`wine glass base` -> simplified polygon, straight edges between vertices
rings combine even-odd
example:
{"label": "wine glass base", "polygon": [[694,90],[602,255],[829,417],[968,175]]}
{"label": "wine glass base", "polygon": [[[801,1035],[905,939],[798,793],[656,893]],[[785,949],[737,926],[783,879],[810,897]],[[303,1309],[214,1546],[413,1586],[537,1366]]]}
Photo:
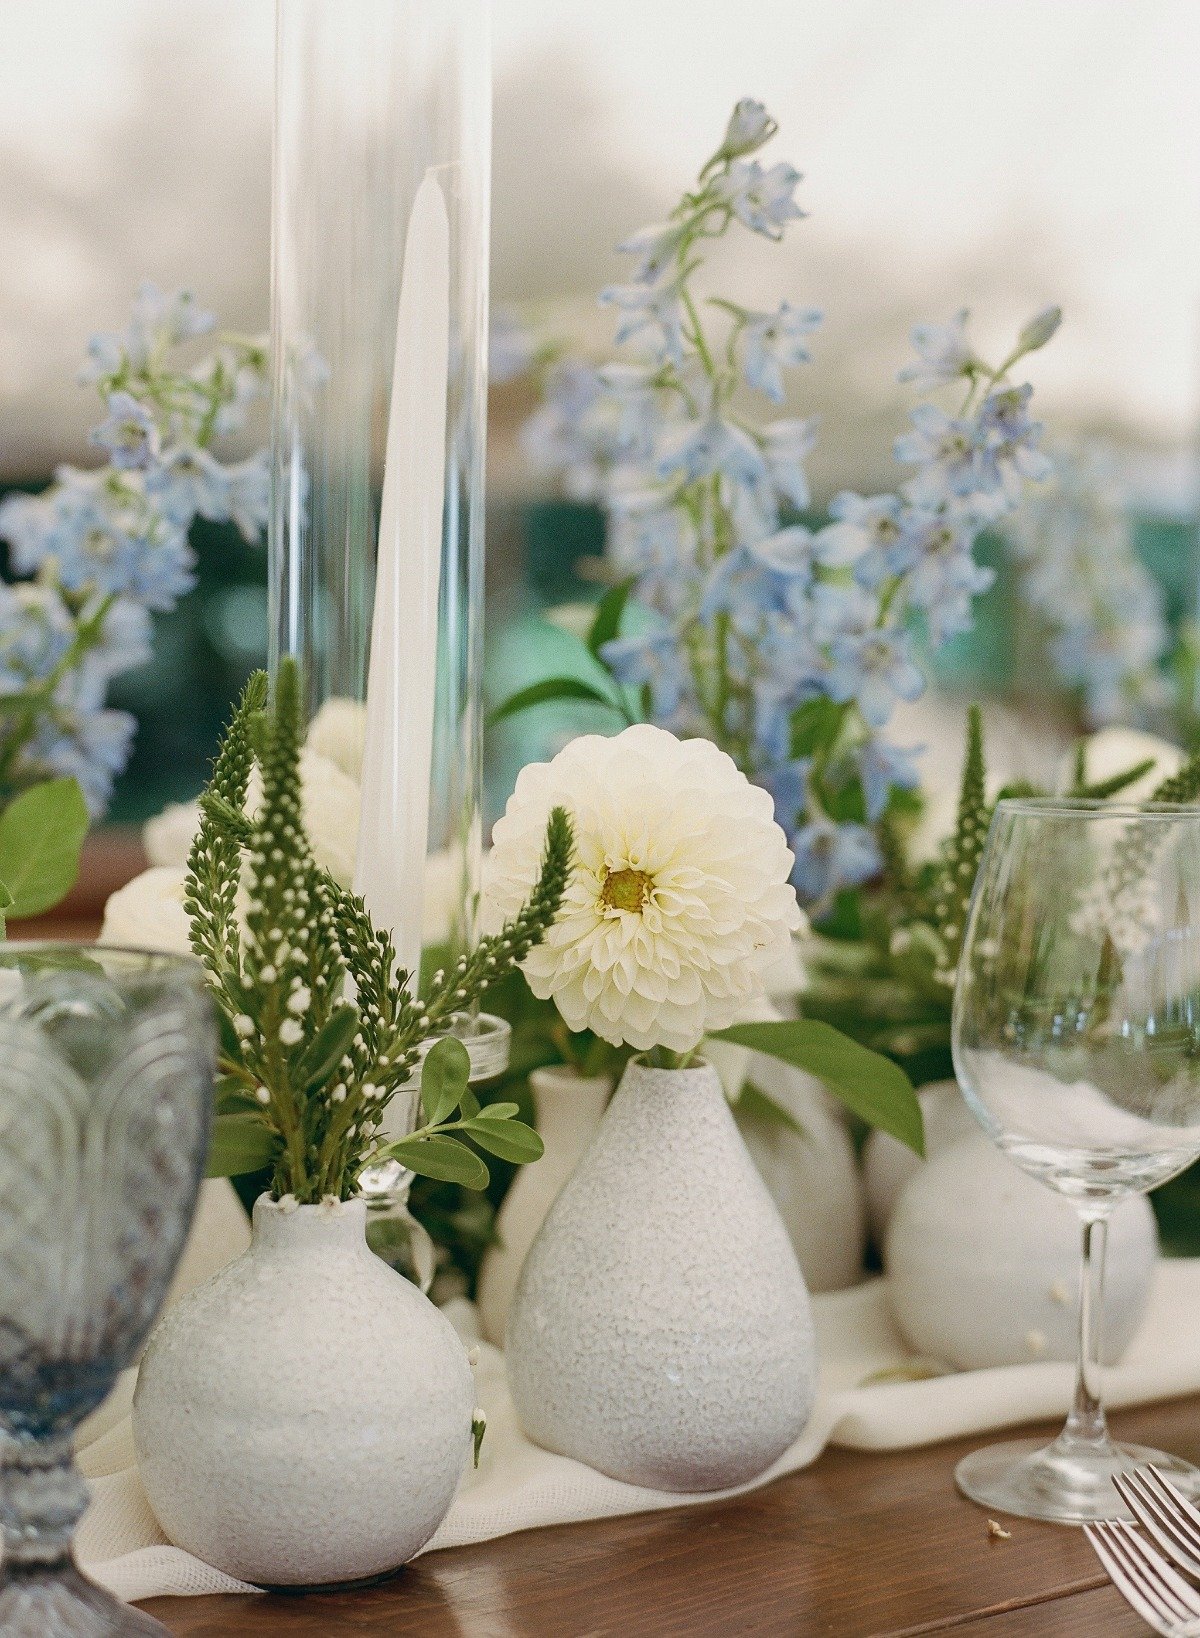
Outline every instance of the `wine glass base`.
{"label": "wine glass base", "polygon": [[1047,1522],[1074,1524],[1133,1517],[1112,1485],[1112,1474],[1152,1462],[1188,1496],[1200,1495],[1200,1471],[1181,1459],[1144,1446],[1108,1443],[1100,1448],[1059,1440],[1049,1445],[1037,1440],[1012,1441],[985,1447],[960,1461],[955,1474],[958,1489],[968,1498],[993,1511]]}
{"label": "wine glass base", "polygon": [[0,1632],[7,1638],[170,1638],[169,1629],[149,1615],[125,1604],[73,1567],[55,1567],[36,1570],[15,1568],[0,1576]]}

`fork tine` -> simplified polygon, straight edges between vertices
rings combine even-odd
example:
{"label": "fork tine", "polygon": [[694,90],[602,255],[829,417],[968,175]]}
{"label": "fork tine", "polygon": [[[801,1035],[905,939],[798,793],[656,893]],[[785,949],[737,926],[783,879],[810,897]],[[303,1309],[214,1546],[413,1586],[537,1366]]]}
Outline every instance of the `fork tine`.
{"label": "fork tine", "polygon": [[1136,1518],[1175,1562],[1191,1575],[1200,1577],[1200,1530],[1193,1529],[1170,1495],[1155,1487],[1142,1470],[1131,1470],[1113,1477],[1114,1486]]}
{"label": "fork tine", "polygon": [[1175,1484],[1153,1464],[1149,1464],[1144,1470],[1147,1480],[1151,1481],[1178,1522],[1181,1534],[1186,1529],[1187,1537],[1196,1550],[1200,1550],[1200,1512]]}
{"label": "fork tine", "polygon": [[1120,1521],[1103,1527],[1118,1539],[1125,1553],[1127,1564],[1132,1560],[1140,1569],[1143,1583],[1150,1582],[1166,1603],[1172,1606],[1177,1619],[1194,1621],[1200,1618],[1200,1595],[1151,1547],[1137,1533],[1133,1526]]}
{"label": "fork tine", "polygon": [[1110,1547],[1106,1536],[1100,1534],[1104,1526],[1088,1524],[1084,1526],[1084,1532],[1116,1589],[1136,1613],[1163,1638],[1179,1638],[1179,1623],[1156,1604],[1151,1603],[1143,1594],[1137,1581],[1133,1580]]}

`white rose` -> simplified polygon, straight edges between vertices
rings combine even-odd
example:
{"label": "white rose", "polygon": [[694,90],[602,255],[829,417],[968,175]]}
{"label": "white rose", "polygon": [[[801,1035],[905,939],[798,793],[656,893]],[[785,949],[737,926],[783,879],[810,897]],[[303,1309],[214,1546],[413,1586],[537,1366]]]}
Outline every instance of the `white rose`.
{"label": "white rose", "polygon": [[324,702],[311,723],[307,738],[308,747],[336,765],[356,782],[361,781],[366,722],[365,706],[360,702],[349,698],[333,697]]}
{"label": "white rose", "polygon": [[[306,826],[315,858],[344,886],[352,885],[358,834],[360,798],[358,782],[332,761],[306,745],[299,760]],[[143,828],[143,842],[151,864],[185,866],[191,842],[199,822],[199,804],[172,804]],[[248,794],[248,811],[255,812],[261,795],[261,782],[255,769]]]}
{"label": "white rose", "polygon": [[198,801],[183,804],[172,803],[143,826],[142,836],[144,849],[152,865],[171,866],[182,866],[186,864],[192,840],[199,825],[200,813]]}
{"label": "white rose", "polygon": [[111,895],[106,904],[100,939],[101,944],[133,947],[168,953],[189,954],[188,918],[184,908],[185,867],[161,865],[151,867]]}

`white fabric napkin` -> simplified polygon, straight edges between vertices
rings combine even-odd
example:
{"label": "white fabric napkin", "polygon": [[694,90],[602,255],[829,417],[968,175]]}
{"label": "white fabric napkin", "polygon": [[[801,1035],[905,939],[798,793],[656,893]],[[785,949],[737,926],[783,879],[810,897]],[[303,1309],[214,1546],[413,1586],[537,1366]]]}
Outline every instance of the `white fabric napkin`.
{"label": "white fabric napkin", "polygon": [[[822,1371],[816,1403],[808,1427],[788,1452],[746,1490],[810,1464],[828,1443],[863,1449],[902,1449],[1066,1413],[1074,1372],[1066,1364],[1040,1363],[955,1374],[930,1380],[866,1383],[867,1378],[912,1362],[892,1322],[884,1280],[813,1299]],[[480,1468],[466,1473],[454,1504],[426,1551],[472,1543],[529,1528],[679,1506],[712,1499],[711,1495],[684,1496],[627,1485],[532,1445],[519,1431],[499,1351],[482,1344],[476,1372],[478,1398],[489,1419]],[[92,1424],[80,1464],[92,1483],[93,1501],[81,1525],[79,1555],[91,1574],[125,1599],[255,1590],[168,1544],[146,1502],[137,1475],[128,1416],[134,1373],[129,1372]],[[1121,1365],[1104,1372],[1107,1402],[1116,1408],[1200,1390],[1200,1326],[1189,1318],[1200,1311],[1199,1259],[1160,1264],[1145,1322]],[[467,1333],[474,1310],[461,1303],[455,1321]]]}

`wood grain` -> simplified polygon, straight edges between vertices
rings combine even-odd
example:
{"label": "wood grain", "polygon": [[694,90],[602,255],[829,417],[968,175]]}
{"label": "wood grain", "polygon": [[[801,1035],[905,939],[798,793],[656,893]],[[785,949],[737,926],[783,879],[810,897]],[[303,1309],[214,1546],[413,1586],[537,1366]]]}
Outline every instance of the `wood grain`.
{"label": "wood grain", "polygon": [[[983,1441],[976,1438],[919,1451],[876,1454],[829,1450],[815,1466],[744,1498],[695,1508],[528,1532],[472,1547],[426,1555],[386,1584],[346,1594],[155,1600],[145,1605],[180,1638],[329,1638],[333,1635],[419,1634],[428,1638],[727,1638],[739,1633],[766,1638],[896,1638],[946,1632],[980,1638],[1059,1634],[1066,1638],[1120,1638],[1145,1632],[1107,1582],[1080,1531],[1007,1520],[1011,1541],[990,1541],[985,1514],[954,1492],[954,1461]],[[1191,1399],[1120,1415],[1117,1432],[1200,1459],[1200,1401]]]}

